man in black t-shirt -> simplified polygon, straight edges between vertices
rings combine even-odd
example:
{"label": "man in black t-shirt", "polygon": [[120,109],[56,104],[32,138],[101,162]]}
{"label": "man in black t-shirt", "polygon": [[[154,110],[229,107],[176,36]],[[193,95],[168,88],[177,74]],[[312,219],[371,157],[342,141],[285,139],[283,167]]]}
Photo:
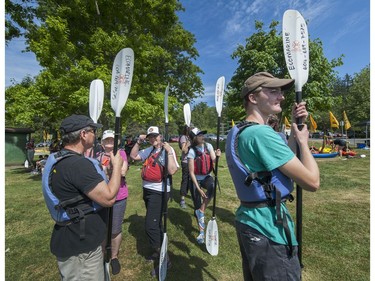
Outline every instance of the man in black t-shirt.
{"label": "man in black t-shirt", "polygon": [[[83,196],[82,202],[90,202],[94,201],[103,207],[109,207],[113,205],[120,185],[122,161],[123,161],[119,153],[114,156],[111,152],[111,160],[113,167],[113,173],[111,179],[107,184],[92,162],[83,156],[85,151],[93,146],[95,138],[96,129],[103,125],[94,123],[92,119],[86,116],[80,115],[72,115],[62,121],[60,129],[62,133],[62,139],[64,146],[63,150],[67,150],[74,155],[64,158],[55,165],[51,178],[51,189],[55,196],[61,201],[71,199],[79,195]],[[57,258],[60,275],[62,280],[104,280],[103,256],[101,246],[106,237],[106,223],[103,211],[91,213],[84,216],[84,225],[82,221],[74,222],[69,222],[66,224],[55,224],[52,234],[50,247],[52,252]]]}

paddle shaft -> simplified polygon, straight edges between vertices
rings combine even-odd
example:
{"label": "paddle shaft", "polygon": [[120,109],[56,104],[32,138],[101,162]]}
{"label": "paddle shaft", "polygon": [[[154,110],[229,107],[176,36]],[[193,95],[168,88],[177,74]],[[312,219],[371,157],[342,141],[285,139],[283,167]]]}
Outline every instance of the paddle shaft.
{"label": "paddle shaft", "polygon": [[[113,214],[113,207],[109,207],[108,210],[108,217],[107,234],[106,253],[106,257],[105,262],[109,262],[111,259],[112,252],[111,251],[111,242],[112,234]],[[116,155],[118,148],[118,143],[120,132],[120,125],[121,121],[120,117],[116,117],[115,124],[115,130],[114,145],[113,154]]]}
{"label": "paddle shaft", "polygon": [[[166,233],[167,231],[167,222],[168,210],[167,206],[168,200],[167,186],[168,182],[168,152],[167,154],[165,150],[165,159],[164,176],[164,180],[163,178],[164,184],[163,205],[163,209],[164,223],[163,232]],[[166,121],[165,126],[165,136],[166,142],[168,139],[168,124]]]}
{"label": "paddle shaft", "polygon": [[[296,237],[298,244],[298,256],[300,263],[301,267],[303,267],[302,262],[302,212],[303,214],[302,202],[303,198],[302,189],[298,184],[296,187]],[[296,103],[299,104],[302,100],[302,91],[296,91]],[[296,123],[297,121],[298,129],[301,130],[303,126],[301,118],[297,118]],[[301,158],[299,145],[297,143],[296,150],[297,158],[299,159]]]}
{"label": "paddle shaft", "polygon": [[[216,156],[215,161],[215,168],[214,172],[215,176],[214,186],[213,197],[213,215],[212,213],[213,218],[215,218],[216,210],[216,192],[218,181],[218,164],[219,158],[220,157]],[[219,149],[219,138],[220,130],[221,118],[222,117],[218,116],[217,130],[216,149]]]}

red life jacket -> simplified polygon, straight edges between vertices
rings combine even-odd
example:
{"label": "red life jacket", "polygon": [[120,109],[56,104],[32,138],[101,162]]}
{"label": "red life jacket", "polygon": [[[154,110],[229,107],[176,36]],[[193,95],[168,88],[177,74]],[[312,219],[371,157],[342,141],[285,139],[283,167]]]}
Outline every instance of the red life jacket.
{"label": "red life jacket", "polygon": [[143,164],[141,175],[142,179],[146,181],[159,183],[162,182],[164,173],[164,166],[161,165],[160,158],[165,149],[161,149],[158,153],[153,153],[155,149],[153,149],[148,157]]}
{"label": "red life jacket", "polygon": [[194,145],[192,148],[195,152],[194,165],[194,173],[197,175],[209,175],[213,168],[213,165],[211,157],[206,144],[204,144],[204,151],[202,152],[198,150]]}

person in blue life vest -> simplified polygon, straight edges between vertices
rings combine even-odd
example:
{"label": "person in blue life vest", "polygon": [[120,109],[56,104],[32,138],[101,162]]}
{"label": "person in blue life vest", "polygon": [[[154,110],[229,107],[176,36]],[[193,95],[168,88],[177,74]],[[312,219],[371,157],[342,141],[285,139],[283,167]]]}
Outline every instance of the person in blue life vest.
{"label": "person in blue life vest", "polygon": [[[236,229],[242,260],[243,276],[245,281],[281,280],[301,280],[301,269],[297,255],[298,247],[294,232],[294,224],[284,201],[293,189],[292,180],[305,190],[313,192],[320,188],[320,176],[318,166],[309,149],[308,143],[309,133],[305,123],[300,131],[296,123],[296,118],[301,118],[304,123],[308,115],[305,107],[306,103],[294,104],[292,108],[292,122],[291,133],[287,144],[267,123],[270,114],[277,114],[282,111],[281,103],[284,99],[284,92],[294,85],[294,79],[279,79],[266,72],[259,72],[248,78],[245,82],[240,96],[246,112],[246,121],[249,125],[239,133],[237,141],[238,155],[242,163],[253,175],[251,185],[247,186],[237,179],[235,163],[227,163],[241,204],[235,213]],[[254,188],[257,184],[261,188],[258,197],[254,203]],[[294,155],[298,144],[300,151],[300,160]],[[226,147],[227,160],[232,156]],[[280,192],[284,192],[285,197],[280,199]],[[264,202],[259,202],[259,198],[266,198]]]}
{"label": "person in blue life vest", "polygon": [[[91,206],[95,203],[103,207],[111,207],[114,203],[120,186],[121,172],[123,161],[119,153],[114,156],[111,151],[110,155],[113,168],[112,176],[108,184],[97,160],[86,158],[83,153],[94,145],[96,129],[103,126],[96,123],[89,117],[82,115],[71,115],[63,120],[60,127],[64,148],[55,154],[50,155],[46,165],[46,170],[50,159],[62,153],[69,155],[56,163],[47,176],[45,169],[42,182],[49,185],[52,192],[61,202],[76,201],[66,205],[66,211],[71,214],[79,213],[79,219],[62,222],[56,222],[53,229],[50,245],[51,252],[56,256],[61,280],[104,280],[103,255],[101,245],[106,237],[106,208],[103,208],[99,211],[94,211],[81,216],[83,207]],[[51,184],[47,184],[50,177]],[[50,209],[51,215],[54,210]]]}
{"label": "person in blue life vest", "polygon": [[188,161],[189,174],[191,181],[191,192],[195,210],[194,214],[198,220],[199,234],[197,238],[196,237],[198,244],[203,244],[205,239],[204,233],[205,229],[205,211],[213,195],[214,185],[214,180],[211,174],[216,157],[220,157],[221,153],[220,149],[215,150],[211,144],[204,141],[204,135],[208,131],[201,131],[197,128],[193,128],[189,134],[192,141],[187,157]]}
{"label": "person in blue life vest", "polygon": [[[162,142],[162,136],[159,132],[159,128],[155,126],[148,127],[147,135],[141,134],[131,151],[130,156],[134,161],[142,161],[143,163],[141,175],[142,179],[143,193],[143,199],[145,203],[146,210],[145,225],[145,230],[148,237],[149,243],[152,251],[150,256],[146,258],[149,262],[153,262],[157,267],[163,238],[162,219],[162,215],[164,183],[164,173],[166,156],[168,159],[168,174],[173,176],[179,167],[174,149],[166,142]],[[140,150],[140,145],[147,139],[151,146],[144,149]],[[168,176],[167,190],[169,199],[170,189],[170,184]],[[153,272],[157,272],[156,268]]]}

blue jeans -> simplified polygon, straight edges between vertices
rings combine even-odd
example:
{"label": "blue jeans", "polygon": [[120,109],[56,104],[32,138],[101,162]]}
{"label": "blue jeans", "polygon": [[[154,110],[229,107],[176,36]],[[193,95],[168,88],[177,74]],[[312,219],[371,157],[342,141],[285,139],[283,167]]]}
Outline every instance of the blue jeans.
{"label": "blue jeans", "polygon": [[294,247],[292,256],[289,255],[289,250],[288,245],[282,245],[273,242],[256,230],[247,225],[240,223],[236,221],[236,226],[237,236],[240,248],[242,259],[243,276],[245,281],[294,281],[301,280],[301,270],[297,254],[298,250],[297,246]]}

